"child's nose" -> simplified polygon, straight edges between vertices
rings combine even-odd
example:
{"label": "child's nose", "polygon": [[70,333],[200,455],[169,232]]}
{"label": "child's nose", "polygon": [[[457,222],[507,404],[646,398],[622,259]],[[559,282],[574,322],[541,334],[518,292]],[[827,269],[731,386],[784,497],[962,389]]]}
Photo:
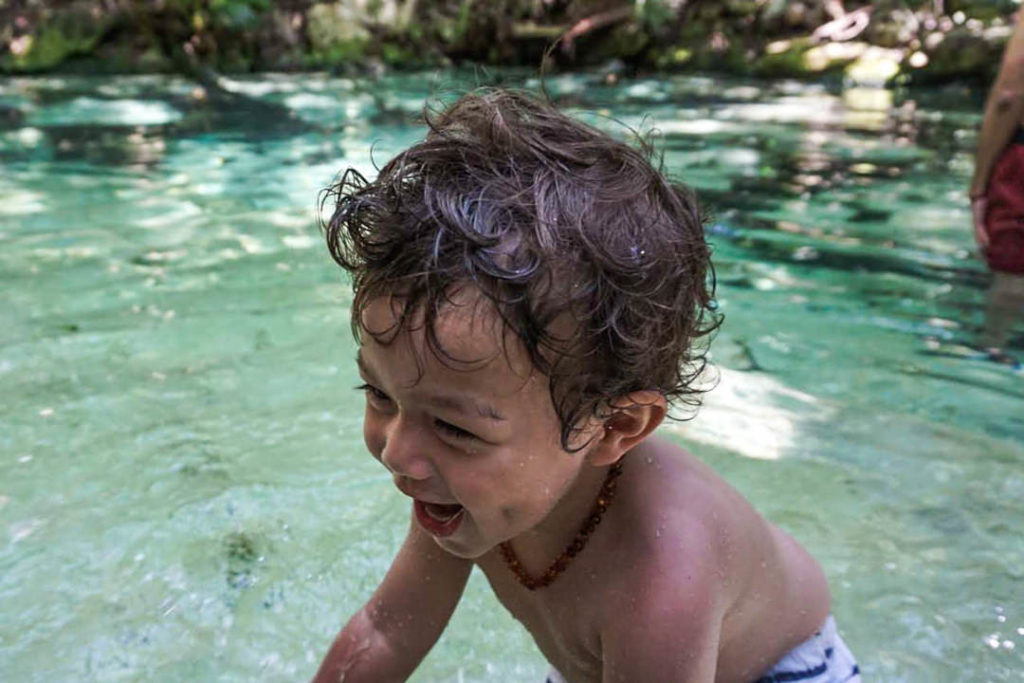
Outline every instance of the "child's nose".
{"label": "child's nose", "polygon": [[415,426],[400,416],[389,425],[385,435],[385,439],[380,458],[383,465],[393,474],[416,480],[428,479],[432,474],[432,467],[428,458],[424,453],[423,447],[424,439],[416,435]]}

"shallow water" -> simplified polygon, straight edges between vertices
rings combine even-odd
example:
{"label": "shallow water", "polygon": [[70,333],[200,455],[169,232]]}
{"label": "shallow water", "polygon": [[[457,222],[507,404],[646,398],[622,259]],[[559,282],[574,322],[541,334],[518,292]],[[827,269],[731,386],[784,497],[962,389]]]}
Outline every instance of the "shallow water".
{"label": "shallow water", "polygon": [[[374,588],[404,533],[408,506],[362,447],[346,283],[322,247],[313,216],[317,194],[343,166],[371,169],[424,133],[413,119],[425,98],[490,76],[430,73],[363,82],[317,75],[267,76],[236,83],[237,90],[272,107],[198,107],[191,84],[166,78],[0,80],[0,680],[293,680],[311,675],[335,630]],[[712,350],[722,379],[697,418],[663,430],[701,455],[822,561],[831,580],[838,623],[870,681],[1020,681],[1024,655],[1024,374],[971,353],[983,320],[987,273],[973,251],[965,194],[980,100],[962,90],[912,93],[693,77],[627,81],[611,88],[583,75],[552,79],[547,86],[560,102],[621,135],[611,118],[656,134],[668,170],[695,186],[715,211],[711,227],[726,323]],[[524,632],[498,607],[476,574],[452,624],[415,677],[415,681],[538,680],[546,667]],[[1019,322],[1013,344],[1024,354]]]}

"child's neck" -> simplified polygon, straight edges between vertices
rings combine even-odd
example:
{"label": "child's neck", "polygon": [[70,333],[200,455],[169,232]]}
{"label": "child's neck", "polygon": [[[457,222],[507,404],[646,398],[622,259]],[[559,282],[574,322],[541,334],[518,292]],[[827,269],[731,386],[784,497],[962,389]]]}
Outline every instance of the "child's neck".
{"label": "child's neck", "polygon": [[[585,464],[581,468],[576,479],[543,521],[532,529],[512,539],[510,543],[519,562],[531,577],[541,577],[557,558],[562,555],[577,536],[587,519],[594,511],[595,504],[607,477],[610,467],[595,467]],[[593,533],[601,533],[595,529]]]}

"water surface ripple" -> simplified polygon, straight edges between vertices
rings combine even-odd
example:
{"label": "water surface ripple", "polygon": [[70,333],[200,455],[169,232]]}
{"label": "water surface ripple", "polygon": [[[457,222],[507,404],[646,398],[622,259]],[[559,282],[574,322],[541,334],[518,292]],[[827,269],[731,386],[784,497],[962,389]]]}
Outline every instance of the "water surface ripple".
{"label": "water surface ripple", "polygon": [[[294,680],[310,677],[335,630],[375,587],[405,531],[407,506],[363,448],[345,280],[323,250],[313,217],[317,194],[343,166],[372,169],[425,132],[413,119],[427,97],[484,80],[482,74],[420,73],[362,81],[312,74],[241,79],[233,87],[259,106],[203,105],[189,83],[167,77],[11,79],[0,81],[0,520],[0,680]],[[1024,662],[1024,374],[972,351],[983,322],[987,275],[973,248],[964,192],[981,100],[963,91],[898,92],[688,76],[625,81],[612,88],[585,74],[552,78],[547,87],[562,105],[620,136],[623,123],[655,137],[667,170],[696,187],[709,206],[724,326],[712,350],[720,382],[697,419],[664,428],[732,480],[765,514],[799,538],[826,565],[841,630],[871,681],[1018,681]],[[539,680],[545,668],[525,633],[499,609],[477,575],[450,628],[414,679],[420,681]],[[1024,330],[1018,322],[1010,351],[1024,355]],[[501,80],[521,85],[528,77],[509,72]]]}

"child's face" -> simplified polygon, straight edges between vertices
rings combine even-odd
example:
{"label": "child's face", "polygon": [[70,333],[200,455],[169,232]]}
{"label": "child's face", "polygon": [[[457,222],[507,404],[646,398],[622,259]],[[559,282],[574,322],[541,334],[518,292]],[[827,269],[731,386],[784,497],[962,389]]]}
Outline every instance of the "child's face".
{"label": "child's face", "polygon": [[[423,329],[400,332],[386,345],[365,332],[358,360],[366,391],[364,437],[368,450],[392,473],[396,487],[413,499],[416,522],[445,550],[461,557],[476,558],[500,543],[540,525],[571,486],[584,463],[587,450],[570,454],[561,447],[559,422],[550,398],[547,377],[536,371],[518,341],[507,337],[496,312],[481,300],[479,290],[467,288],[454,295],[455,303],[440,313],[437,322],[438,342],[452,357],[476,363],[442,362],[427,346]],[[362,321],[367,331],[383,331],[396,322],[390,297],[381,297],[368,304]],[[583,443],[599,427],[595,424],[580,436]]]}

